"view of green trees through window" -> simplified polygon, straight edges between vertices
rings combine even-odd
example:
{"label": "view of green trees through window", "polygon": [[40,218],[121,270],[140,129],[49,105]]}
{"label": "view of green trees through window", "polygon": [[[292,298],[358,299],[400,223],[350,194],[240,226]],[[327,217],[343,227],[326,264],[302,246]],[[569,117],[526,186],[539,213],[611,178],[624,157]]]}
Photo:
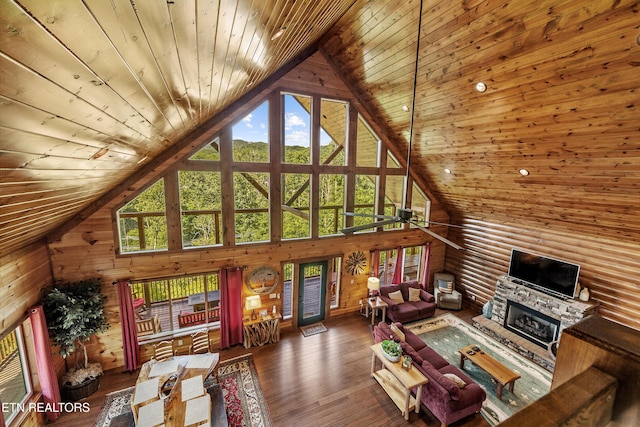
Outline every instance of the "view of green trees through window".
{"label": "view of green trees through window", "polygon": [[167,232],[164,185],[162,178],[137,197],[125,205],[119,212],[119,227],[121,251],[130,252],[142,250],[158,250],[167,249]]}
{"label": "view of green trees through window", "polygon": [[[357,112],[357,131],[354,139],[356,159],[347,160],[349,139],[347,133],[350,110],[347,102],[282,92],[282,112],[271,111],[268,101],[261,104],[246,116],[231,125],[231,132],[223,132],[184,160],[185,167],[156,181],[117,212],[121,253],[200,247],[271,241],[273,224],[279,223],[280,239],[299,239],[337,235],[346,224],[343,214],[346,205],[352,205],[357,213],[394,215],[402,203],[404,178],[400,165],[390,153],[379,154],[383,146],[380,139]],[[429,201],[414,184],[412,193],[415,197],[413,207],[422,219],[427,218]],[[270,140],[269,124],[279,120],[283,134],[279,141]],[[270,159],[271,144],[280,143],[281,160],[275,169]],[[313,109],[320,109],[320,132],[313,137]],[[375,206],[380,187],[385,189],[384,207]],[[386,182],[380,182],[380,159],[386,159],[382,167],[386,168]],[[371,219],[366,217],[353,217],[354,226],[369,223]],[[179,215],[167,215],[167,206],[179,206]],[[168,236],[169,230],[180,230],[181,236]],[[355,180],[355,187],[347,191],[347,183]],[[280,202],[275,205],[270,200],[276,194]],[[223,200],[223,194],[233,195],[233,200]],[[229,236],[222,235],[224,229],[232,229]],[[353,194],[353,200],[347,201],[347,194]],[[399,225],[389,225],[385,229],[395,228]],[[350,163],[352,172],[346,172]],[[271,184],[279,181],[275,189]]]}

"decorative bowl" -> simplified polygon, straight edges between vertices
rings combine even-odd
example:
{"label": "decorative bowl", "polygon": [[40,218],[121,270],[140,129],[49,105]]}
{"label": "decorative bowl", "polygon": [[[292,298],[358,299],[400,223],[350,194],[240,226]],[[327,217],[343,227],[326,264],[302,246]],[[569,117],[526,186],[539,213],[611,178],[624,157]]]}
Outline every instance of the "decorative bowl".
{"label": "decorative bowl", "polygon": [[[386,340],[382,342],[381,349],[382,353],[389,361],[394,362],[398,362],[402,354],[399,344],[390,340]],[[389,353],[385,348],[390,349],[396,350]]]}

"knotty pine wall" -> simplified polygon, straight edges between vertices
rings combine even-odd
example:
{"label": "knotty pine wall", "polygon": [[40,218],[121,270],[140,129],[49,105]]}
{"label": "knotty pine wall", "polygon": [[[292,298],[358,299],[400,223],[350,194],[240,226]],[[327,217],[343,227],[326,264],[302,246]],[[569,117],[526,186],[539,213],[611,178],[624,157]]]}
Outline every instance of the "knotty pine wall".
{"label": "knotty pine wall", "polygon": [[[41,289],[53,283],[51,264],[46,242],[40,241],[27,246],[0,258],[0,330],[4,331],[11,327],[23,317],[31,307],[38,305],[41,299]],[[64,360],[53,351],[53,361],[58,372],[64,372]],[[31,373],[34,384],[38,384],[36,362],[32,359],[28,361],[31,366]],[[28,322],[26,322],[24,331],[26,336],[25,343],[29,348],[32,344],[31,333]]]}
{"label": "knotty pine wall", "polygon": [[507,274],[511,249],[519,248],[525,251],[580,264],[579,283],[590,290],[591,298],[599,302],[599,316],[618,322],[640,331],[640,262],[637,243],[582,231],[577,227],[572,231],[548,227],[540,229],[523,220],[516,223],[514,219],[500,218],[500,223],[482,219],[456,218],[452,222],[464,225],[465,229],[451,229],[449,237],[469,249],[464,252],[447,249],[445,269],[457,275],[457,287],[470,301],[474,296],[479,307],[494,296],[497,276]]}
{"label": "knotty pine wall", "polygon": [[41,296],[40,292],[43,287],[52,283],[52,277],[51,262],[45,242],[41,241],[20,249],[0,258],[0,277],[2,281],[0,287],[0,330],[5,330],[24,315],[29,308],[37,304]]}
{"label": "knotty pine wall", "polygon": [[[346,257],[350,252],[361,250],[368,254],[369,250],[420,245],[431,239],[423,233],[415,230],[394,232],[372,233],[362,236],[340,236],[315,240],[247,245],[230,248],[193,249],[179,253],[162,253],[139,255],[115,256],[110,209],[103,209],[63,237],[60,241],[50,245],[51,257],[56,279],[70,281],[91,277],[100,277],[103,281],[103,292],[107,297],[106,312],[111,328],[96,338],[87,348],[92,360],[100,360],[106,370],[123,365],[122,348],[117,289],[110,283],[120,279],[143,279],[210,272],[226,267],[245,266],[244,277],[255,267],[268,265],[280,270],[282,263],[303,262],[338,256]],[[366,284],[370,265],[368,260],[366,272],[353,276],[342,270],[341,277],[340,308],[332,311],[331,316],[359,310],[359,300],[367,296]],[[442,270],[444,263],[444,245],[437,241],[432,245],[431,262],[432,271]],[[275,304],[281,313],[282,300],[271,300],[268,295],[262,295],[263,307],[268,308]],[[84,233],[90,233],[97,241],[92,245],[83,239]],[[148,348],[143,348],[143,357],[149,358],[152,351]],[[212,342],[220,342],[217,333],[212,333]],[[274,292],[283,294],[282,284]]]}
{"label": "knotty pine wall", "polygon": [[[195,133],[193,138],[186,140],[171,153],[145,167],[111,193],[109,200],[103,199],[92,211],[79,215],[80,220],[65,225],[61,234],[52,237],[49,246],[54,279],[68,281],[91,277],[101,277],[104,283],[103,291],[107,296],[107,317],[112,327],[87,346],[89,354],[93,360],[99,359],[107,369],[123,366],[119,311],[116,288],[109,283],[122,279],[137,280],[209,272],[222,268],[238,266],[246,267],[244,276],[255,267],[268,265],[280,270],[282,263],[305,262],[339,256],[344,258],[354,251],[363,251],[367,254],[372,250],[421,245],[434,239],[422,232],[413,230],[373,233],[357,236],[341,236],[312,240],[279,242],[204,249],[193,249],[178,252],[116,256],[115,224],[112,212],[133,195],[136,190],[156,179],[197,147],[210,140],[212,136],[234,120],[245,115],[262,102],[264,97],[277,88],[283,88],[343,99],[351,92],[320,54],[314,54],[292,70],[274,80],[253,97],[230,108],[225,116],[214,118],[209,124],[209,128]],[[366,282],[370,265],[363,274],[353,276],[341,271],[340,308],[332,311],[331,315],[360,310],[359,301],[367,296]],[[431,272],[441,271],[444,266],[444,245],[436,239],[431,249]],[[353,96],[352,102],[366,118],[383,141],[388,141],[385,130]],[[433,221],[447,222],[448,215],[437,200],[427,192],[431,199],[431,217]],[[269,295],[263,297],[263,307],[268,308],[275,304],[281,309],[281,300],[269,300]],[[152,354],[149,346],[142,346],[143,360]],[[446,235],[447,229],[434,227],[434,231]],[[217,332],[210,334],[213,342],[217,343],[219,339]],[[389,148],[397,158],[402,159],[406,156]],[[281,286],[275,293],[283,293]]]}

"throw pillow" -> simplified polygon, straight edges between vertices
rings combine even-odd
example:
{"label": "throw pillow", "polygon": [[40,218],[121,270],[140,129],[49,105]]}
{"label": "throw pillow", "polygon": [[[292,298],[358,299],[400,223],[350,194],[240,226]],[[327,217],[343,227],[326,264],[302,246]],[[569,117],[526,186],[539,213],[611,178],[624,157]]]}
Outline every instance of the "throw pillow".
{"label": "throw pillow", "polygon": [[452,293],[454,289],[454,286],[453,281],[449,281],[439,280],[438,281],[439,290],[444,293]]}
{"label": "throw pillow", "polygon": [[423,359],[422,368],[423,372],[432,379],[443,387],[450,395],[452,400],[459,401],[460,399],[460,390],[456,384],[448,378],[445,377],[441,372],[436,369],[427,361]]}
{"label": "throw pillow", "polygon": [[406,341],[405,340],[405,335],[393,322],[390,326],[390,328],[394,335],[402,342]]}
{"label": "throw pillow", "polygon": [[420,294],[420,289],[416,288],[409,287],[408,289],[409,297],[409,301],[418,302],[416,301],[421,301]]}
{"label": "throw pillow", "polygon": [[459,388],[463,388],[466,386],[466,382],[456,375],[451,373],[449,373],[442,375],[447,378],[448,378],[454,382]]}
{"label": "throw pillow", "polygon": [[404,303],[404,299],[400,290],[397,291],[393,292],[392,292],[388,294],[388,296],[394,303],[399,304]]}

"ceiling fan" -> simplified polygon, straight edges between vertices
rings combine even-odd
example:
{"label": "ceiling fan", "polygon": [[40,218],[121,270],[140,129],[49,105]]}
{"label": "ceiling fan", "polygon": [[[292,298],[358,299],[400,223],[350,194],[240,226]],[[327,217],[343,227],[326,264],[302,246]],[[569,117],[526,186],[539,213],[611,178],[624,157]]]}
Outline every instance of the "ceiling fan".
{"label": "ceiling fan", "polygon": [[[343,215],[350,216],[368,217],[379,221],[374,221],[368,224],[354,226],[341,229],[341,233],[348,234],[368,229],[381,227],[386,225],[398,223],[408,223],[437,239],[454,248],[460,250],[464,250],[464,248],[432,231],[412,219],[413,214],[412,210],[407,208],[407,188],[409,180],[409,172],[413,135],[414,115],[416,95],[420,41],[420,37],[422,18],[422,11],[423,5],[421,0],[419,11],[418,32],[415,63],[412,100],[410,126],[409,139],[406,166],[406,173],[404,182],[402,207],[398,209],[397,215],[392,216],[388,215],[364,214],[349,212],[344,212]],[[453,226],[450,224],[439,223],[425,220],[425,223],[435,224],[440,225]]]}

